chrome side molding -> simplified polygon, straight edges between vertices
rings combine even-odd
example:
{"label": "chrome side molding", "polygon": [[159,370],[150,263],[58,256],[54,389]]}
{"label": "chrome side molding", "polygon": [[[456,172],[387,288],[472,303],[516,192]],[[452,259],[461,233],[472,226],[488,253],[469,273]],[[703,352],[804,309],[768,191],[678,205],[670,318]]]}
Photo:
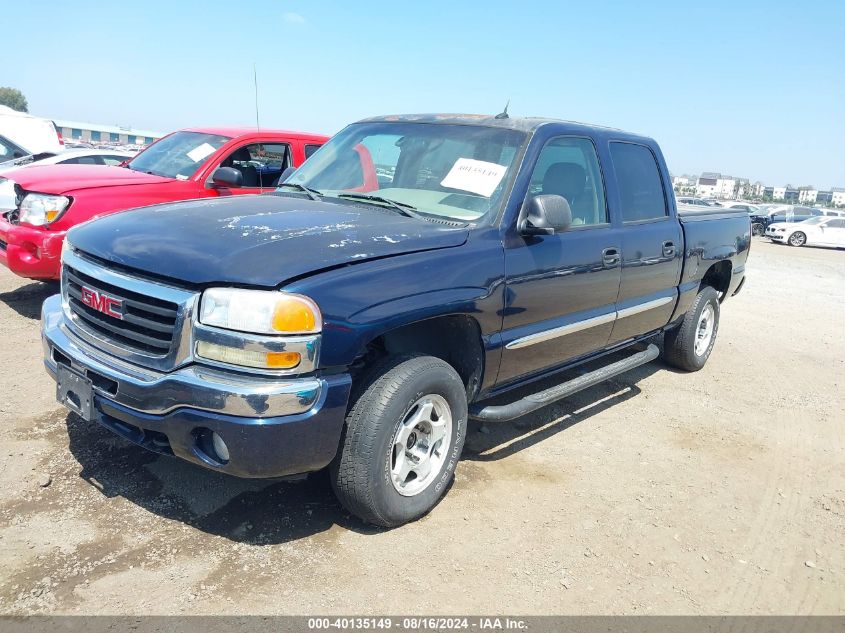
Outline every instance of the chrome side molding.
{"label": "chrome side molding", "polygon": [[612,311],[601,315],[525,336],[512,341],[504,346],[509,350],[522,348],[595,327],[666,305],[676,299],[676,297],[663,297],[616,311]]}

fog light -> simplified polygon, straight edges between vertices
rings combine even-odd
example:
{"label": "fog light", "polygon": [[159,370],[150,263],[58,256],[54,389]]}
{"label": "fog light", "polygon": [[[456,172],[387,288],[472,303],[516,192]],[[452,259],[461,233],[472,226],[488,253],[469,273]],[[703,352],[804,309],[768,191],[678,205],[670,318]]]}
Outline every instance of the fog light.
{"label": "fog light", "polygon": [[220,461],[225,463],[229,461],[229,453],[228,448],[221,436],[217,432],[212,432],[212,446]]}

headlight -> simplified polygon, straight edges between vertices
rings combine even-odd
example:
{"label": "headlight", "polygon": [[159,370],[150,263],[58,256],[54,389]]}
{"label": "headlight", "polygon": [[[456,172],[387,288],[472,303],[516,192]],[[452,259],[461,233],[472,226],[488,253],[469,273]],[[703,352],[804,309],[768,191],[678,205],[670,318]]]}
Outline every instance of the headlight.
{"label": "headlight", "polygon": [[57,220],[70,204],[70,198],[59,195],[49,195],[34,193],[29,193],[23,199],[20,206],[19,222],[26,223],[35,226],[42,226]]}
{"label": "headlight", "polygon": [[243,332],[262,334],[309,334],[321,332],[322,318],[318,307],[313,301],[305,296],[283,292],[235,289],[210,289],[203,292],[199,319],[202,324]]}

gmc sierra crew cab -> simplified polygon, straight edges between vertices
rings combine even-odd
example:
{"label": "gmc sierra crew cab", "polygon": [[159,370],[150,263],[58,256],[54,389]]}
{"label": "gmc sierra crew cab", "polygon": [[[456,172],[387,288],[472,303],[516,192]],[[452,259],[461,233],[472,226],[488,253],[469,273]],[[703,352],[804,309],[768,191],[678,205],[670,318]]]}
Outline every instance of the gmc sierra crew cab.
{"label": "gmc sierra crew cab", "polygon": [[[279,477],[328,469],[335,493],[346,508],[367,522],[394,527],[427,513],[447,490],[462,451],[469,416],[488,421],[511,420],[657,357],[656,336],[663,335],[665,362],[691,372],[703,368],[717,339],[721,303],[741,289],[750,242],[748,214],[718,208],[678,215],[667,168],[656,141],[617,130],[539,118],[510,118],[503,116],[433,115],[376,117],[347,126],[269,194],[164,204],[112,215],[70,230],[63,254],[60,294],[45,301],[42,318],[46,368],[57,382],[57,398],[74,412],[150,450],[240,477]],[[577,376],[543,389],[529,386],[578,366]]]}
{"label": "gmc sierra crew cab", "polygon": [[[327,137],[296,132],[234,128],[200,128],[177,131],[158,140],[122,166],[82,165],[31,166],[2,173],[0,184],[0,262],[17,275],[35,279],[58,279],[60,274],[60,255],[65,235],[70,228],[91,219],[131,208],[179,200],[257,193],[274,190],[285,168],[301,165],[310,154],[326,141]],[[1,194],[10,189],[14,195]]]}

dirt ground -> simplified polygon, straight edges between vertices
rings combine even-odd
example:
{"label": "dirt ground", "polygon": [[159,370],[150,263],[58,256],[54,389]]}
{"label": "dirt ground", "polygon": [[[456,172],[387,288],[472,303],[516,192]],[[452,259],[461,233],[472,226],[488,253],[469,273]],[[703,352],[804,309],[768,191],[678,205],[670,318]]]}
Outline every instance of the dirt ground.
{"label": "dirt ground", "polygon": [[431,515],[392,532],[371,529],[346,514],[333,499],[324,480],[290,483],[237,480],[149,453],[65,412],[54,400],[54,385],[41,367],[39,304],[56,289],[0,272],[0,613],[200,614],[490,614],[845,614],[845,251],[776,246],[755,237],[745,290],[724,305],[718,343],[706,368],[697,374],[677,373],[656,362],[512,424],[472,426],[452,490]]}

